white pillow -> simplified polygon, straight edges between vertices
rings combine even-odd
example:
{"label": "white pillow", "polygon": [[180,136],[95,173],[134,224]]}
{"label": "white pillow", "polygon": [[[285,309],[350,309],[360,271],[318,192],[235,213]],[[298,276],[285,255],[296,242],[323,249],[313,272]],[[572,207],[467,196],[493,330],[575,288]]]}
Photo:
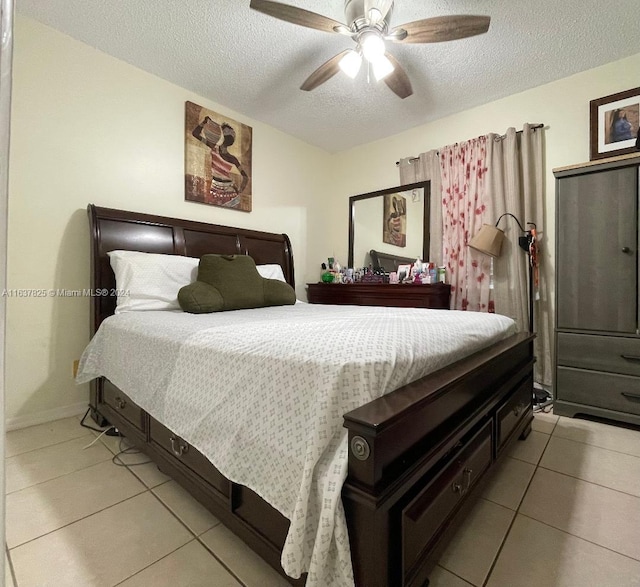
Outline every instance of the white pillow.
{"label": "white pillow", "polygon": [[[117,298],[116,313],[146,310],[180,310],[177,298],[179,289],[197,280],[199,259],[177,255],[158,254],[120,250],[108,252],[110,263],[116,278],[116,288],[120,294]],[[257,265],[258,272],[262,277],[286,282],[281,266],[277,264]]]}
{"label": "white pillow", "polygon": [[278,264],[265,264],[263,265],[257,265],[258,271],[262,278],[274,279],[286,282],[283,272],[282,267]]}
{"label": "white pillow", "polygon": [[181,310],[177,298],[178,292],[182,287],[195,281],[197,277],[199,259],[177,255],[169,255],[117,250],[109,252],[110,262],[116,278],[116,287],[118,292],[116,313],[143,310]]}

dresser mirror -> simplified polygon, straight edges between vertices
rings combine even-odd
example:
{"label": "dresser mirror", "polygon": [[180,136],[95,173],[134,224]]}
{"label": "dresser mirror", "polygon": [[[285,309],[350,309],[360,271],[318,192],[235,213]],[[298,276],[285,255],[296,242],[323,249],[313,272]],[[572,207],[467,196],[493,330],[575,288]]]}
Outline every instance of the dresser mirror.
{"label": "dresser mirror", "polygon": [[400,264],[413,263],[418,256],[423,260],[428,260],[429,250],[429,218],[430,182],[426,181],[386,189],[374,192],[349,197],[349,239],[348,266],[356,268],[372,266],[376,270],[382,270],[387,273],[395,271]]}

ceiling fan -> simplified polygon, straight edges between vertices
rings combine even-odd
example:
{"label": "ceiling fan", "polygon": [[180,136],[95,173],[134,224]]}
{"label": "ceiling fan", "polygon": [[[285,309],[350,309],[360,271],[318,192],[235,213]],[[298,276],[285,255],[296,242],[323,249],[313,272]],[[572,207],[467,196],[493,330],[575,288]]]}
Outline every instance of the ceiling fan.
{"label": "ceiling fan", "polygon": [[434,17],[408,23],[391,29],[390,24],[395,0],[345,0],[345,15],[348,26],[332,19],[297,7],[269,0],[251,0],[250,8],[268,15],[298,25],[327,32],[350,36],[357,44],[356,49],[348,49],[333,57],[313,72],[301,86],[302,90],[311,91],[330,79],[341,70],[352,78],[356,78],[364,59],[370,65],[377,80],[384,80],[388,87],[402,99],[412,95],[413,91],[408,75],[395,58],[386,50],[385,41],[400,43],[431,43],[460,39],[486,33],[491,20],[489,16],[458,15]]}

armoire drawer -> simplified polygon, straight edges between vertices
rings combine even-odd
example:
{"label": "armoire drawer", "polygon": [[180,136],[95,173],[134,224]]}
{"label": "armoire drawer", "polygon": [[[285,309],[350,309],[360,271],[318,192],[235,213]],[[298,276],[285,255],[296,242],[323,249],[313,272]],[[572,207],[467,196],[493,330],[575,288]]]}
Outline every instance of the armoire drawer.
{"label": "armoire drawer", "polygon": [[152,443],[157,445],[179,459],[183,464],[205,480],[226,497],[230,495],[229,482],[213,465],[206,457],[183,439],[176,435],[167,428],[152,418],[150,418],[150,438]]}
{"label": "armoire drawer", "polygon": [[532,386],[533,382],[531,376],[522,383],[518,389],[497,411],[497,441],[498,453],[505,444],[514,430],[528,411],[532,410],[533,394]]}
{"label": "armoire drawer", "polygon": [[630,375],[640,376],[640,338],[563,333],[557,333],[557,357],[558,365]]}
{"label": "armoire drawer", "polygon": [[143,432],[143,411],[125,394],[116,387],[109,381],[105,379],[103,383],[102,394],[102,402],[121,415],[134,426],[139,430]]}
{"label": "armoire drawer", "polygon": [[557,371],[556,388],[557,398],[564,401],[588,405],[633,414],[640,414],[640,377],[631,376],[570,368],[558,367]]}
{"label": "armoire drawer", "polygon": [[439,530],[451,515],[455,512],[467,493],[486,469],[490,466],[492,459],[492,425],[489,421],[473,438],[469,440],[449,465],[444,468],[402,511],[402,547],[403,567],[405,579],[412,573],[414,564],[418,561],[423,550],[429,546],[429,542],[425,542],[425,537],[438,536]]}

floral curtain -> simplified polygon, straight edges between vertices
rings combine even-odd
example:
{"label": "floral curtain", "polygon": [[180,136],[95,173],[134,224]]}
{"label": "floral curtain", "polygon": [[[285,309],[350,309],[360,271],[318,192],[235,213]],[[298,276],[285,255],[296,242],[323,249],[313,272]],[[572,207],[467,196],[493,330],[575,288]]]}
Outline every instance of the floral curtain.
{"label": "floral curtain", "polygon": [[468,242],[485,223],[493,225],[504,212],[512,213],[526,226],[527,222],[536,222],[539,251],[539,277],[534,293],[534,320],[536,364],[535,381],[549,387],[552,379],[551,343],[553,328],[551,308],[551,262],[544,223],[544,135],[539,125],[525,124],[521,133],[510,127],[504,136],[492,134],[434,151],[423,153],[417,158],[402,159],[400,163],[401,184],[430,179],[432,193],[431,216],[431,259],[445,264],[452,289],[452,309],[492,311],[509,316],[517,322],[520,331],[528,331],[528,256],[518,247],[519,227],[510,217],[503,218],[499,226],[505,233],[501,255],[495,260],[494,275],[495,289],[489,290],[491,263],[490,258],[468,247]]}
{"label": "floral curtain", "polygon": [[494,220],[493,207],[487,193],[487,137],[483,136],[472,140],[443,148],[440,152],[440,161],[442,188],[443,226],[443,260],[452,289],[451,296],[451,309],[478,311],[488,311],[490,298],[490,258],[468,247],[468,242],[480,229],[483,223],[493,224]]}

